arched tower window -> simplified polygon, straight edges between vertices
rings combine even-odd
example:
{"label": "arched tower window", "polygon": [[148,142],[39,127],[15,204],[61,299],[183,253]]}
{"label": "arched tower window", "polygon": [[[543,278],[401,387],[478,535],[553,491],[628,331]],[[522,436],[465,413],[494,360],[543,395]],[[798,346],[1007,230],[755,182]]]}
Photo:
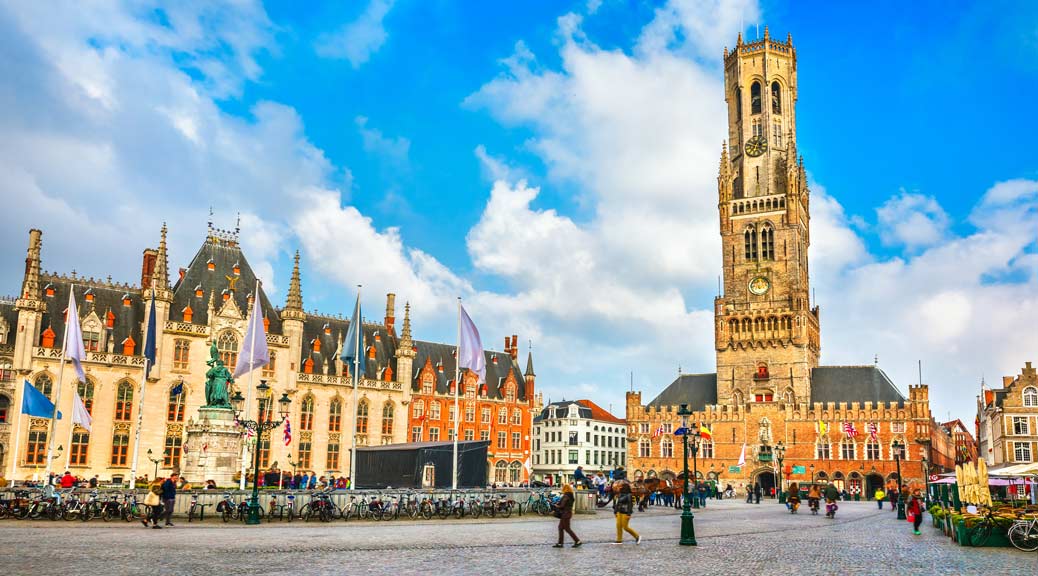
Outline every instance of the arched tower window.
{"label": "arched tower window", "polygon": [[756,260],[758,255],[758,246],[755,226],[751,224],[746,229],[744,233],[744,256],[746,260]]}
{"label": "arched tower window", "polygon": [[763,260],[775,260],[774,239],[774,232],[773,227],[769,224],[763,224],[761,231],[761,256]]}
{"label": "arched tower window", "polygon": [[761,101],[762,95],[762,87],[760,83],[755,81],[751,87],[751,114],[755,115],[761,113],[762,109],[762,105]]}
{"label": "arched tower window", "polygon": [[773,82],[771,86],[771,101],[772,113],[777,114],[782,114],[781,93],[779,82]]}
{"label": "arched tower window", "polygon": [[339,398],[335,398],[330,402],[329,413],[329,432],[338,432],[341,430],[342,410],[342,402]]}
{"label": "arched tower window", "polygon": [[[733,179],[732,186],[732,190],[734,199],[741,199],[744,197],[743,186],[742,182],[741,177],[737,176]],[[740,213],[742,210],[740,206]]]}
{"label": "arched tower window", "polygon": [[355,430],[357,434],[368,434],[368,424],[369,406],[368,402],[365,398],[357,405],[356,424]]}
{"label": "arched tower window", "polygon": [[127,421],[131,420],[133,396],[133,387],[129,382],[124,381],[119,384],[117,391],[114,419],[120,421]]}
{"label": "arched tower window", "polygon": [[53,390],[53,384],[51,378],[47,375],[46,374],[38,376],[33,386],[50,400]]}
{"label": "arched tower window", "polygon": [[735,92],[735,98],[736,118],[738,121],[742,121],[742,102],[741,87],[736,87]]}
{"label": "arched tower window", "polygon": [[312,395],[307,395],[304,399],[301,406],[300,423],[300,430],[312,430],[314,417],[314,399]]}
{"label": "arched tower window", "polygon": [[236,364],[238,352],[238,340],[232,332],[228,331],[219,336],[217,342],[217,347],[221,361],[231,370],[233,371]]}
{"label": "arched tower window", "polygon": [[389,435],[393,433],[394,409],[394,405],[392,401],[388,401],[383,405],[382,414],[382,435]]}

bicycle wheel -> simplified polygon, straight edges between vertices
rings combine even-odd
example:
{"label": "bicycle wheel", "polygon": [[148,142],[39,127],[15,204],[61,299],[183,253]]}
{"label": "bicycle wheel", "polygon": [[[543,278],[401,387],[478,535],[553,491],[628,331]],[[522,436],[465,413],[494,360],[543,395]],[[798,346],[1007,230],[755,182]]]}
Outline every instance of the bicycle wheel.
{"label": "bicycle wheel", "polygon": [[993,528],[993,524],[989,522],[983,521],[973,527],[968,533],[968,540],[971,546],[980,547],[986,543],[991,534]]}
{"label": "bicycle wheel", "polygon": [[114,513],[111,507],[107,506],[103,508],[101,514],[101,518],[104,522],[108,522],[113,518]]}
{"label": "bicycle wheel", "polygon": [[234,514],[234,509],[230,506],[224,504],[222,511],[222,519],[224,523],[229,522],[232,518]]}
{"label": "bicycle wheel", "polygon": [[509,501],[509,503],[505,503],[502,507],[498,512],[502,517],[507,518],[511,516],[512,510],[512,505]]}
{"label": "bicycle wheel", "polygon": [[188,522],[191,523],[195,516],[196,505],[192,505],[189,509],[188,518]]}
{"label": "bicycle wheel", "polygon": [[49,508],[45,511],[46,515],[50,520],[55,521],[62,517],[62,510],[56,506],[52,505],[47,507]]}
{"label": "bicycle wheel", "polygon": [[541,500],[534,503],[534,509],[538,515],[543,516],[547,515],[551,509],[546,502]]}
{"label": "bicycle wheel", "polygon": [[444,519],[448,518],[451,514],[451,507],[445,504],[442,504],[437,507],[437,514],[440,519]]}
{"label": "bicycle wheel", "polygon": [[0,519],[6,518],[9,513],[9,508],[5,505],[0,505]]}
{"label": "bicycle wheel", "polygon": [[496,513],[496,503],[491,503],[489,506],[485,506],[483,511],[487,516],[491,518],[495,517]]}
{"label": "bicycle wheel", "polygon": [[433,509],[430,503],[426,502],[423,502],[420,508],[420,513],[423,518],[427,520],[431,519],[433,515]]}
{"label": "bicycle wheel", "polygon": [[332,507],[327,505],[321,507],[320,514],[320,520],[323,522],[330,522],[333,518]]}
{"label": "bicycle wheel", "polygon": [[67,521],[71,521],[76,519],[80,516],[81,510],[77,507],[68,507],[61,509],[60,514],[61,518]]}
{"label": "bicycle wheel", "polygon": [[1024,551],[1033,551],[1038,550],[1038,526],[1033,527],[1027,524],[1020,524],[1012,527],[1008,534],[1009,539],[1013,546]]}

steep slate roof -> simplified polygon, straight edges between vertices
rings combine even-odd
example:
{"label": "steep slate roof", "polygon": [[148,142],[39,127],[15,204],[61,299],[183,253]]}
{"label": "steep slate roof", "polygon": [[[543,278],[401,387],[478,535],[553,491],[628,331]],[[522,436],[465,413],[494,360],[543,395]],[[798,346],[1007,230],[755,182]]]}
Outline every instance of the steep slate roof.
{"label": "steep slate roof", "polygon": [[[202,245],[186,269],[184,277],[177,280],[173,287],[173,303],[169,314],[170,320],[183,321],[185,307],[190,304],[193,314],[192,322],[196,324],[208,324],[208,304],[212,294],[215,309],[219,310],[223,305],[222,292],[229,287],[228,276],[235,277],[233,270],[235,263],[240,266],[232,296],[243,315],[248,314],[248,295],[255,290],[256,276],[238,244],[217,239],[209,236]],[[270,303],[261,284],[260,299],[264,313],[269,322],[268,333],[283,334],[279,311]],[[201,298],[196,296],[196,288],[200,285],[203,290]],[[211,259],[216,269],[209,271],[207,262]]]}
{"label": "steep slate roof", "polygon": [[13,345],[15,339],[18,313],[13,299],[9,301],[5,300],[0,300],[0,318],[5,319],[8,327],[7,339],[8,345]]}
{"label": "steep slate roof", "polygon": [[[77,307],[81,320],[95,310],[104,327],[107,313],[110,309],[114,316],[114,326],[110,329],[105,328],[108,332],[108,338],[114,341],[114,353],[122,354],[122,342],[131,335],[135,343],[134,354],[138,356],[142,354],[144,344],[141,330],[147,311],[139,289],[125,285],[112,284],[79,278],[46,274],[40,274],[41,297],[47,307],[42,319],[41,333],[50,327],[55,334],[54,347],[61,348],[65,327],[64,313],[68,306],[69,292],[74,283]],[[85,294],[88,289],[92,292],[94,302],[87,302]],[[48,286],[54,289],[54,296],[46,296]],[[125,307],[123,303],[124,296],[129,297],[130,305]],[[41,340],[33,343],[36,347],[41,345]]]}
{"label": "steep slate roof", "polygon": [[[312,357],[314,361],[313,373],[324,373],[323,365],[327,364],[329,374],[344,375],[349,372],[344,368],[341,374],[336,370],[336,361],[340,338],[345,341],[351,321],[343,318],[317,315],[310,313],[304,323],[299,372],[303,370],[302,363]],[[397,348],[397,337],[383,325],[363,323],[364,336],[363,345],[367,347],[374,346],[376,352],[375,359],[368,358],[366,349],[362,352],[365,356],[365,377],[372,379],[380,379],[383,371],[388,365],[395,373],[396,365],[395,352]],[[321,339],[321,348],[319,352],[312,352],[314,339]],[[379,341],[374,337],[377,332],[379,336]],[[330,334],[325,330],[326,326],[330,329]]]}
{"label": "steep slate roof", "polygon": [[704,410],[707,405],[717,404],[717,383],[716,372],[708,374],[682,374],[647,405],[650,407],[677,406],[681,404],[688,404],[690,409],[696,411]]}
{"label": "steep slate roof", "polygon": [[[456,363],[454,353],[456,346],[447,344],[415,340],[414,344],[417,352],[413,365],[414,373],[411,378],[413,391],[420,391],[420,386],[417,377],[428,358],[435,370],[442,361],[443,373],[437,371],[435,386],[436,391],[442,394],[449,393],[449,383],[454,379]],[[503,385],[509,373],[512,372],[517,385],[516,398],[528,402],[525,379],[517,362],[513,361],[508,353],[485,350],[487,397],[493,399],[504,399]],[[494,363],[495,356],[498,361]]]}
{"label": "steep slate roof", "polygon": [[539,422],[548,419],[550,408],[560,409],[564,407],[567,411],[571,405],[577,404],[579,417],[583,419],[593,419],[593,411],[590,407],[582,405],[580,401],[567,401],[563,400],[550,403],[546,405],[534,420],[534,422]]}
{"label": "steep slate roof", "polygon": [[812,369],[811,386],[811,403],[865,402],[882,403],[896,402],[900,406],[904,405],[905,399],[884,372],[876,366],[822,366]]}

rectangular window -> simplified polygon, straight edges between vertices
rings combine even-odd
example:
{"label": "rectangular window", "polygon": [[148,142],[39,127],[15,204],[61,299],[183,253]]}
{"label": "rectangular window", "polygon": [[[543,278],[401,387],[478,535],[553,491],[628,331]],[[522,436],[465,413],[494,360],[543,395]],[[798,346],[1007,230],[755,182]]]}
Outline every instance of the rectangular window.
{"label": "rectangular window", "polygon": [[27,444],[26,459],[26,464],[30,464],[35,465],[44,464],[46,460],[46,452],[47,432],[44,430],[34,430],[29,432]]}
{"label": "rectangular window", "polygon": [[490,431],[488,430],[484,430],[480,431],[480,440],[483,441],[489,441],[490,437]]}
{"label": "rectangular window", "polygon": [[309,469],[311,466],[311,451],[312,449],[311,442],[307,441],[305,442],[300,442],[298,448],[298,458],[299,468],[304,469]]}
{"label": "rectangular window", "polygon": [[[178,436],[166,436],[163,457],[163,468],[179,468],[181,460],[182,448],[182,438]],[[260,464],[261,468],[265,468],[265,466],[261,450],[261,460]],[[266,442],[266,448],[269,457],[269,438]]]}
{"label": "rectangular window", "polygon": [[[587,442],[591,442],[591,432],[589,431],[588,430],[585,434],[585,441]],[[597,441],[597,437],[596,435],[596,439]]]}
{"label": "rectangular window", "polygon": [[905,433],[905,422],[891,422],[891,432],[896,434],[900,434]]}
{"label": "rectangular window", "polygon": [[481,411],[481,422],[484,424],[491,424],[491,410],[488,408],[483,408]]}
{"label": "rectangular window", "polygon": [[702,447],[702,458],[714,458],[714,447],[713,442],[707,441],[708,442],[703,442]]}
{"label": "rectangular window", "polygon": [[1015,442],[1014,455],[1016,462],[1028,463],[1032,461],[1031,443],[1027,442]]}
{"label": "rectangular window", "polygon": [[465,421],[470,423],[475,421],[475,407],[469,403],[465,408]]}
{"label": "rectangular window", "polygon": [[430,427],[429,432],[429,440],[434,442],[439,440],[439,432],[440,432],[438,427]]}
{"label": "rectangular window", "polygon": [[773,146],[776,148],[782,148],[782,127],[780,123],[774,123],[773,126]]}
{"label": "rectangular window", "polygon": [[330,470],[339,470],[339,458],[340,452],[338,444],[329,444],[327,451],[327,468]]}
{"label": "rectangular window", "polygon": [[830,449],[830,445],[827,443],[823,443],[819,444],[816,444],[816,459],[827,460],[831,458]]}
{"label": "rectangular window", "polygon": [[269,354],[269,363],[262,368],[262,377],[270,379],[274,379],[276,372],[276,351],[270,349]]}
{"label": "rectangular window", "polygon": [[759,119],[753,122],[752,127],[753,136],[764,136],[763,127]]}
{"label": "rectangular window", "polygon": [[447,440],[449,441],[453,441],[454,439],[454,428],[452,427],[448,427],[447,432]]}
{"label": "rectangular window", "polygon": [[170,397],[167,407],[167,421],[172,422],[182,422],[184,414],[184,404],[183,402],[184,392]]}
{"label": "rectangular window", "polygon": [[649,423],[645,422],[639,424],[640,432],[642,434],[648,434],[649,432]]}
{"label": "rectangular window", "polygon": [[84,347],[85,351],[92,351],[96,352],[100,350],[100,333],[91,331],[83,331]]}
{"label": "rectangular window", "polygon": [[595,450],[593,453],[592,463],[595,465],[599,465],[599,451]]}
{"label": "rectangular window", "polygon": [[122,467],[127,465],[127,456],[129,441],[129,434],[121,433],[113,436],[111,456],[110,462],[111,466],[115,466]]}
{"label": "rectangular window", "polygon": [[498,424],[507,424],[507,409],[501,408],[498,412]]}
{"label": "rectangular window", "polygon": [[662,425],[663,429],[663,433],[666,434],[671,434],[672,432],[672,423],[665,423]]}
{"label": "rectangular window", "polygon": [[70,466],[85,466],[87,463],[87,459],[89,440],[89,433],[85,431],[77,431],[73,434],[70,457]]}
{"label": "rectangular window", "polygon": [[450,422],[454,422],[456,415],[455,407],[452,403],[449,408],[449,420]]}
{"label": "rectangular window", "polygon": [[1028,417],[1014,417],[1012,418],[1013,432],[1014,435],[1020,435],[1025,436],[1029,435]]}
{"label": "rectangular window", "polygon": [[870,442],[866,446],[867,459],[872,460],[881,460],[880,446],[878,443]]}
{"label": "rectangular window", "polygon": [[855,445],[851,442],[841,442],[841,459],[846,460],[853,460],[855,456]]}
{"label": "rectangular window", "polygon": [[585,451],[585,464],[590,465],[591,463],[591,451],[587,450],[589,451]]}
{"label": "rectangular window", "polygon": [[465,441],[470,441],[474,440],[474,431],[471,429],[465,429],[463,435]]}
{"label": "rectangular window", "polygon": [[572,465],[578,464],[578,458],[579,450],[568,450],[568,463]]}
{"label": "rectangular window", "polygon": [[575,431],[571,431],[569,434],[569,440],[568,444],[572,446],[578,445],[579,441],[579,433]]}
{"label": "rectangular window", "polygon": [[420,442],[422,438],[422,429],[419,425],[412,428],[411,433],[411,442]]}
{"label": "rectangular window", "polygon": [[176,339],[174,345],[173,368],[175,370],[187,370],[189,367],[189,363],[190,341],[185,339]]}
{"label": "rectangular window", "polygon": [[507,443],[507,432],[499,432],[497,440],[497,449],[506,449]]}
{"label": "rectangular window", "polygon": [[517,451],[521,449],[521,434],[518,432],[512,432],[512,450]]}

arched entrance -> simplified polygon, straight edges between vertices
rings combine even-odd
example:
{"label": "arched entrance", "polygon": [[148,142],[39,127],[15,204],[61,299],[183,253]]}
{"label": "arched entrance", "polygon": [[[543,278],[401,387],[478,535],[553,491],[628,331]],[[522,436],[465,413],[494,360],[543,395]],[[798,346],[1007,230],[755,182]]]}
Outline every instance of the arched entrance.
{"label": "arched entrance", "polygon": [[865,479],[866,483],[866,494],[871,498],[877,489],[884,487],[884,481],[882,475],[874,472],[867,475]]}
{"label": "arched entrance", "polygon": [[772,491],[776,486],[776,478],[774,473],[770,470],[764,470],[757,473],[753,479],[754,483],[759,483],[761,488],[763,497],[771,497]]}

